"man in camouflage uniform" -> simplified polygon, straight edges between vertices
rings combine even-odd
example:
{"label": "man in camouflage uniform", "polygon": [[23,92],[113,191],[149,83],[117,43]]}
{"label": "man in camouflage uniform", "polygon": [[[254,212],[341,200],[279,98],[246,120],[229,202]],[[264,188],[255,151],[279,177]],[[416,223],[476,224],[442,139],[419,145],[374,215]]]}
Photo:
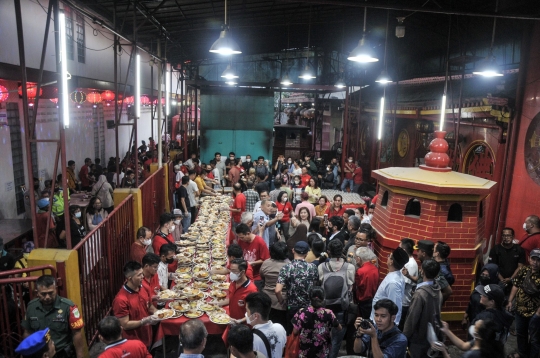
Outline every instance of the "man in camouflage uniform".
{"label": "man in camouflage uniform", "polygon": [[54,277],[49,275],[43,275],[36,280],[37,298],[29,302],[25,319],[21,322],[24,329],[24,338],[35,332],[46,328],[50,329],[51,337],[56,347],[56,354],[55,358],[83,358],[84,338],[82,332],[84,324],[81,314],[77,306],[71,301],[57,295],[56,281]]}

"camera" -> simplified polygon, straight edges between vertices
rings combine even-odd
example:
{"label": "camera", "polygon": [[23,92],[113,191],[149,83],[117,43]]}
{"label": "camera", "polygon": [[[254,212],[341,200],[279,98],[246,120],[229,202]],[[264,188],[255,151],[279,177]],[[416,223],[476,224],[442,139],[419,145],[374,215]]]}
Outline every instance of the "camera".
{"label": "camera", "polygon": [[365,330],[371,329],[371,324],[370,326],[371,321],[366,319],[363,319],[360,323],[359,327]]}

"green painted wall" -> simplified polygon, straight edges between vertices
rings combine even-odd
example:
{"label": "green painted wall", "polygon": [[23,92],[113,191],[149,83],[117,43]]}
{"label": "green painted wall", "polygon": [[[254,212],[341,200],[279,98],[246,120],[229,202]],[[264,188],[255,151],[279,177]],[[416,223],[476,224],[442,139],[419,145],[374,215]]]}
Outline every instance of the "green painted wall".
{"label": "green painted wall", "polygon": [[200,151],[203,162],[207,162],[214,157],[214,152],[220,152],[225,159],[230,151],[235,152],[238,157],[248,154],[255,158],[261,155],[268,159],[272,157],[274,104],[273,91],[233,88],[220,88],[218,89],[201,89],[200,105],[201,109],[201,146]]}

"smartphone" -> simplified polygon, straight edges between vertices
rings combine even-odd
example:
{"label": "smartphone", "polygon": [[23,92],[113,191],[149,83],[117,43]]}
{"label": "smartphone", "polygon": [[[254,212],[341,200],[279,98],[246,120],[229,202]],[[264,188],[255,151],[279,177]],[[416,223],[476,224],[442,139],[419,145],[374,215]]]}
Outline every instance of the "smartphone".
{"label": "smartphone", "polygon": [[262,227],[263,225],[264,227],[264,221],[265,221],[263,216],[260,216],[259,223],[258,225]]}

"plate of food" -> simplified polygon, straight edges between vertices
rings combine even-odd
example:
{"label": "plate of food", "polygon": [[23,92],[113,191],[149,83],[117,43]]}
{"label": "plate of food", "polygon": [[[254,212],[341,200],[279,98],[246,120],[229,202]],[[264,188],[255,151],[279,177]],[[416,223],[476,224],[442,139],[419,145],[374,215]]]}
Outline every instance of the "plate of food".
{"label": "plate of food", "polygon": [[190,296],[186,296],[189,301],[193,301],[202,300],[206,298],[207,296],[208,295],[203,292],[199,292],[198,294]]}
{"label": "plate of food", "polygon": [[193,263],[198,264],[208,264],[209,260],[210,262],[210,258],[209,256],[207,257],[201,256],[203,257],[197,257],[193,259]]}
{"label": "plate of food", "polygon": [[192,273],[204,272],[208,272],[208,266],[205,264],[198,264],[194,266],[192,270],[194,272]]}
{"label": "plate of food", "polygon": [[180,274],[185,273],[190,273],[191,271],[191,267],[189,266],[181,266],[183,267],[178,267],[178,270],[177,268],[176,273]]}
{"label": "plate of food", "polygon": [[199,310],[193,309],[192,309],[188,311],[183,314],[188,318],[193,319],[201,317],[204,313],[204,312]]}
{"label": "plate of food", "polygon": [[216,259],[212,261],[212,265],[225,266],[226,264],[226,260],[218,259]]}
{"label": "plate of food", "polygon": [[208,271],[200,271],[193,274],[194,279],[200,281],[202,280],[207,281],[210,275]]}
{"label": "plate of food", "polygon": [[211,280],[213,281],[222,282],[226,281],[226,275],[214,274],[215,275],[211,275]]}
{"label": "plate of food", "polygon": [[202,290],[208,290],[211,286],[211,284],[207,281],[196,281],[193,283],[193,287]]}
{"label": "plate of food", "polygon": [[171,290],[163,290],[165,291],[161,291],[158,296],[160,300],[166,300],[175,299],[179,297],[180,295],[179,293]]}
{"label": "plate of food", "polygon": [[230,323],[232,319],[231,318],[228,314],[221,312],[217,312],[219,313],[208,313],[209,319],[213,323],[221,325],[225,325]]}
{"label": "plate of food", "polygon": [[182,312],[177,311],[174,309],[160,309],[162,310],[157,310],[154,314],[154,316],[158,317],[160,319],[167,319],[176,318],[182,316]]}
{"label": "plate of food", "polygon": [[212,286],[214,290],[228,290],[230,285],[230,283],[228,282],[215,282]]}
{"label": "plate of food", "polygon": [[198,307],[198,309],[210,314],[211,313],[226,312],[224,309],[216,305],[206,302],[199,302]]}
{"label": "plate of food", "polygon": [[169,306],[170,308],[179,312],[185,312],[191,309],[188,302],[179,300],[178,301],[174,301],[169,304]]}
{"label": "plate of food", "polygon": [[173,290],[179,292],[187,287],[188,287],[191,285],[191,281],[183,280],[175,280],[175,285],[173,288]]}
{"label": "plate of food", "polygon": [[190,297],[198,295],[198,294],[202,292],[198,289],[190,287],[186,287],[183,291],[183,294],[186,296]]}
{"label": "plate of food", "polygon": [[209,292],[209,296],[210,296],[218,300],[222,300],[226,298],[228,293],[222,290],[213,290]]}

